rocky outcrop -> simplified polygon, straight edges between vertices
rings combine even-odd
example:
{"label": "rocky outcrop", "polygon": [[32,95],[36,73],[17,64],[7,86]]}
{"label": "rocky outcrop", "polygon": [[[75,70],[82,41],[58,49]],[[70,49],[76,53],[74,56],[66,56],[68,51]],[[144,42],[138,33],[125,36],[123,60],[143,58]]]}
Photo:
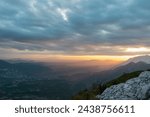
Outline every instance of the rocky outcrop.
{"label": "rocky outcrop", "polygon": [[134,78],[129,80],[124,83],[118,84],[119,85],[114,85],[106,89],[101,95],[99,95],[95,96],[99,99],[106,100],[139,100],[150,99],[150,71],[144,71],[146,72],[142,72],[139,76],[140,77]]}

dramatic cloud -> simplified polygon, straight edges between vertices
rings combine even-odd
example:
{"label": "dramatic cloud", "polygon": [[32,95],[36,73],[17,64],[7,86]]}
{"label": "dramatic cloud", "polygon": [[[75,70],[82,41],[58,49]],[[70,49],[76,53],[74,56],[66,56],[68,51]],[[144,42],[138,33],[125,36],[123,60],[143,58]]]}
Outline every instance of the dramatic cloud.
{"label": "dramatic cloud", "polygon": [[[150,54],[150,15],[150,0],[0,0],[0,46],[3,50],[8,49],[15,49],[19,51],[26,51],[24,50],[33,51],[48,51],[51,53],[65,54],[86,55],[121,55],[142,54]],[[140,50],[139,53],[135,50]]]}

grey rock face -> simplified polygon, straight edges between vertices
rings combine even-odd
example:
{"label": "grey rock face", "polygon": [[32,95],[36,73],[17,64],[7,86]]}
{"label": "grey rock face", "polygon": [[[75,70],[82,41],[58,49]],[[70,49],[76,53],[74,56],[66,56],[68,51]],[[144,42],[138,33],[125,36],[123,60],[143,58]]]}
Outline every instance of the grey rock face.
{"label": "grey rock face", "polygon": [[144,71],[146,72],[142,72],[139,76],[140,77],[134,78],[129,80],[124,83],[118,84],[119,85],[114,85],[109,88],[108,88],[100,95],[95,96],[99,99],[106,100],[137,100],[150,99],[150,71]]}

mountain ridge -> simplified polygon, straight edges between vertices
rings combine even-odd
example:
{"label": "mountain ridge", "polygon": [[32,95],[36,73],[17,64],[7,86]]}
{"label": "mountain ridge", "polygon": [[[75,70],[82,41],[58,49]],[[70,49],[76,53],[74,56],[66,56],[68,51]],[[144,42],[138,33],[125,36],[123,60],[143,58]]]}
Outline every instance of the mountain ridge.
{"label": "mountain ridge", "polygon": [[136,63],[140,62],[144,62],[148,64],[150,64],[150,55],[146,55],[142,56],[138,56],[131,58],[124,62],[119,65],[125,65],[132,62]]}
{"label": "mountain ridge", "polygon": [[95,82],[101,82],[102,84],[109,81],[114,79],[115,78],[120,76],[125,73],[129,73],[131,72],[143,70],[147,70],[150,69],[150,64],[148,64],[144,62],[140,62],[136,63],[132,62],[131,63],[117,67],[117,68],[111,70],[101,71],[103,72],[98,72],[88,77],[90,78],[87,78],[91,81],[89,83],[93,80],[95,80]]}
{"label": "mountain ridge", "polygon": [[[75,76],[79,77],[78,81],[73,81],[77,83],[74,83],[69,81],[66,77],[71,78],[75,77],[74,76],[68,75],[63,75],[56,71],[53,71],[50,67],[42,65],[42,63],[32,62],[24,62],[26,61],[20,62],[9,62],[2,60],[0,60],[0,88],[4,90],[2,91],[6,93],[5,94],[9,93],[7,98],[9,98],[9,94],[11,94],[12,99],[18,99],[20,98],[15,97],[13,92],[15,92],[19,95],[18,91],[21,92],[23,91],[28,93],[23,93],[20,99],[26,99],[28,99],[23,96],[26,95],[31,99],[42,99],[40,98],[47,99],[62,99],[69,99],[69,95],[70,96],[79,91],[83,89],[91,87],[93,83],[99,82],[97,83],[105,84],[105,83],[113,80],[121,75],[136,71],[150,69],[150,64],[148,64],[142,61],[136,62],[131,62],[125,65],[120,66],[114,69],[98,72],[92,74],[88,72],[84,74],[76,74]],[[66,88],[68,89],[67,94],[63,94]],[[42,91],[46,93],[45,97],[42,96]],[[33,94],[30,98],[30,92],[33,92],[34,96]],[[48,95],[46,92],[52,93],[52,98],[49,93]],[[79,78],[83,76],[86,78],[81,79]],[[12,89],[7,88],[8,83],[10,88]],[[6,99],[2,97],[1,97],[0,98],[1,99]],[[10,90],[10,92],[5,91]],[[85,75],[87,76],[89,77],[85,77]],[[1,95],[1,90],[0,93]]]}

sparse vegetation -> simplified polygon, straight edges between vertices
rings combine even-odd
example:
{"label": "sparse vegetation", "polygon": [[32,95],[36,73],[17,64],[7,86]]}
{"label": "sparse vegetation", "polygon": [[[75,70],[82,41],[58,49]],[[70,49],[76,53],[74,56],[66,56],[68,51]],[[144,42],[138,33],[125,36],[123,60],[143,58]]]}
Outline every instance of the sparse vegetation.
{"label": "sparse vegetation", "polygon": [[[142,71],[134,71],[136,72],[126,73],[125,73],[119,77],[115,79],[104,84],[93,84],[93,86],[91,88],[80,91],[80,92],[71,98],[74,100],[96,100],[96,95],[100,94],[107,88],[113,85],[115,85],[126,82],[128,80],[139,76]],[[149,69],[148,71],[150,71]]]}
{"label": "sparse vegetation", "polygon": [[94,84],[93,85],[91,88],[80,91],[80,92],[71,98],[74,100],[96,100],[96,96],[95,98],[96,94],[102,93],[106,88],[105,85],[97,84],[98,85]]}

